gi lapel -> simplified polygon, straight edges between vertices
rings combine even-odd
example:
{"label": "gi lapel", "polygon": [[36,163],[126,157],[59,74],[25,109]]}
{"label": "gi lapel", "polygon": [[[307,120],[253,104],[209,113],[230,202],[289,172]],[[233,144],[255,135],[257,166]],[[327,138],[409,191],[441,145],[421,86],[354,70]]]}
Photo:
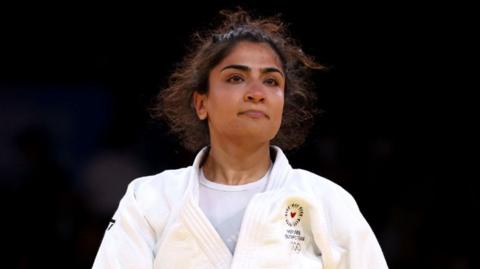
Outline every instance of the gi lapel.
{"label": "gi lapel", "polygon": [[261,199],[267,199],[272,194],[271,191],[275,191],[284,185],[291,167],[281,149],[273,145],[272,148],[275,152],[275,159],[265,192],[255,195],[250,202],[246,210],[244,215],[236,248],[234,258],[218,233],[203,212],[199,206],[199,179],[200,165],[205,155],[208,151],[208,148],[202,149],[197,155],[189,172],[189,184],[184,201],[184,205],[180,214],[184,223],[195,237],[199,245],[212,263],[216,268],[248,268],[249,263],[255,255],[255,251],[249,247],[261,230],[262,219],[265,215],[266,208],[261,206]]}
{"label": "gi lapel", "polygon": [[279,147],[271,146],[271,147],[275,152],[275,158],[270,176],[269,177],[265,192],[257,194],[250,201],[244,215],[238,240],[231,268],[248,268],[252,267],[252,263],[256,261],[255,241],[263,231],[262,230],[264,219],[267,214],[268,207],[262,205],[268,204],[267,200],[272,199],[272,195],[276,195],[276,190],[280,189],[284,185],[290,171],[291,167],[287,159]]}
{"label": "gi lapel", "polygon": [[218,233],[203,212],[199,206],[199,168],[204,155],[209,151],[206,147],[198,153],[190,170],[189,177],[189,185],[186,194],[181,214],[180,214],[183,221],[188,228],[195,237],[199,245],[212,263],[215,268],[229,268],[232,260],[232,255]]}

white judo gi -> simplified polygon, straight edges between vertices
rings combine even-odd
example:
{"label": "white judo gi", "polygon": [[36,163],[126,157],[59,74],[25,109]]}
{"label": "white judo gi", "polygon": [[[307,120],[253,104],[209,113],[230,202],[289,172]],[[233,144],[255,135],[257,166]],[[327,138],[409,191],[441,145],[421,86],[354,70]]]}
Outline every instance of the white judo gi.
{"label": "white judo gi", "polygon": [[125,195],[122,199],[105,234],[93,266],[94,269],[107,269],[216,268],[314,268],[341,269],[371,269],[388,268],[380,247],[375,236],[351,195],[338,185],[322,177],[301,169],[292,169],[280,148],[271,146],[276,152],[276,156],[265,192],[257,194],[250,201],[244,215],[235,252],[233,256],[227,247],[199,206],[199,166],[207,151],[206,147],[198,153],[192,166],[175,170],[168,170],[156,175],[139,178],[131,182]]}

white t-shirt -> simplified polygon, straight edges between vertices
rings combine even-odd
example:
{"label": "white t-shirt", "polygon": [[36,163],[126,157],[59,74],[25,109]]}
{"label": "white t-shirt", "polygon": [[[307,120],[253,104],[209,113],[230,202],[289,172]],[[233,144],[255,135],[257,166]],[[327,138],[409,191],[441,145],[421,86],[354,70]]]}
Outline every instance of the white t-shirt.
{"label": "white t-shirt", "polygon": [[251,198],[256,194],[265,191],[272,165],[270,168],[262,178],[254,182],[241,185],[228,185],[216,183],[209,180],[205,177],[202,168],[200,171],[199,205],[218,233],[232,253],[234,252],[242,221],[245,210]]}

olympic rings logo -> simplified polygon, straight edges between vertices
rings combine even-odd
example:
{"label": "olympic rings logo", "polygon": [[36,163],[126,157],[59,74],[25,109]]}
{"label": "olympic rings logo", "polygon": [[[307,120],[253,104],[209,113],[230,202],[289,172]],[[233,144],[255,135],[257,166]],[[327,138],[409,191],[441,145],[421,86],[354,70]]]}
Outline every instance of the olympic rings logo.
{"label": "olympic rings logo", "polygon": [[301,246],[299,242],[291,241],[290,244],[291,249],[295,252],[298,253],[301,251]]}

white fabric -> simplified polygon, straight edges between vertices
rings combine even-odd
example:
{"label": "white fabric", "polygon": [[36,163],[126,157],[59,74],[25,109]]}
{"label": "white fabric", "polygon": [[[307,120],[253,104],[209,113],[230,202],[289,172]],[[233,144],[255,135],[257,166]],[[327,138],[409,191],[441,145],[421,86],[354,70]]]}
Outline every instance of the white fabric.
{"label": "white fabric", "polygon": [[351,195],[338,185],[322,177],[301,169],[292,169],[282,151],[275,146],[276,156],[265,192],[256,194],[250,201],[244,215],[235,253],[231,253],[199,206],[199,165],[206,151],[204,148],[197,156],[192,166],[175,170],[168,170],[156,175],[135,179],[129,186],[113,218],[116,221],[105,234],[93,266],[96,269],[114,269],[130,268],[143,269],[180,268],[319,268],[336,269],[379,269],[388,268],[380,247],[375,236]]}
{"label": "white fabric", "polygon": [[270,169],[267,172],[261,179],[251,183],[239,185],[228,185],[216,183],[209,180],[204,176],[203,169],[200,169],[199,202],[200,207],[231,252],[234,253],[235,248],[243,217],[246,208],[250,200],[254,195],[263,191],[266,186]]}

